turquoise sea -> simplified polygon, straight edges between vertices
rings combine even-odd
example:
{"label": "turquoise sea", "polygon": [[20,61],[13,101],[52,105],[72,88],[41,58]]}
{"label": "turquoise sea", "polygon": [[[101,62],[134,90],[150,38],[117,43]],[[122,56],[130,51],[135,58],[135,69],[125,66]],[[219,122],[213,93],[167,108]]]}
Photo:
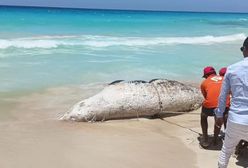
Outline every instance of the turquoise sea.
{"label": "turquoise sea", "polygon": [[31,91],[70,85],[85,85],[97,83],[107,83],[118,79],[131,80],[149,80],[155,78],[165,78],[190,82],[200,82],[204,66],[212,65],[218,69],[243,59],[239,49],[248,33],[248,14],[220,13],[174,12],[134,11],[73,9],[4,7],[0,7],[0,94],[6,94],[25,91]]}

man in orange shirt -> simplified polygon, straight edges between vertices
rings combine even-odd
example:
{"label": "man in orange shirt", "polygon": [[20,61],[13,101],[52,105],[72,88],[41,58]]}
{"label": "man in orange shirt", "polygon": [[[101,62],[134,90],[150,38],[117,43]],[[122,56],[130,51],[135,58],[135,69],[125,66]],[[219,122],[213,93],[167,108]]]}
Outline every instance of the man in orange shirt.
{"label": "man in orange shirt", "polygon": [[[203,136],[202,147],[206,148],[209,146],[208,137],[208,122],[207,120],[208,116],[213,116],[215,115],[214,110],[218,105],[218,99],[221,89],[222,82],[223,80],[223,76],[218,76],[214,68],[210,66],[204,68],[203,72],[203,76],[205,79],[201,84],[201,91],[204,97],[204,101],[202,105],[201,118],[201,124]],[[220,130],[220,127],[215,124],[214,131],[214,141],[213,139],[214,144],[216,144]],[[227,102],[227,108],[228,106],[229,108],[230,101],[229,99]],[[228,111],[228,107],[225,111],[227,112]]]}

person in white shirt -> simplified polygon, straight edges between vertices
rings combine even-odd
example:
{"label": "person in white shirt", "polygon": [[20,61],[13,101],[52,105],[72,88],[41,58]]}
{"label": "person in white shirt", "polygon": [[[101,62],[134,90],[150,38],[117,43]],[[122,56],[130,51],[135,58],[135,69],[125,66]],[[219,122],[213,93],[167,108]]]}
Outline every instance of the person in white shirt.
{"label": "person in white shirt", "polygon": [[223,114],[225,110],[226,104],[226,100],[227,96],[231,93],[232,97],[231,104],[228,117],[227,126],[225,134],[225,138],[221,152],[219,158],[218,164],[219,168],[227,168],[229,160],[231,155],[234,151],[236,146],[241,139],[248,141],[248,38],[246,38],[241,49],[242,53],[243,51],[244,60],[243,60],[232,65],[228,66],[222,85],[221,92],[219,98],[218,106],[215,111],[216,118],[216,122],[217,126],[221,126],[223,122]]}

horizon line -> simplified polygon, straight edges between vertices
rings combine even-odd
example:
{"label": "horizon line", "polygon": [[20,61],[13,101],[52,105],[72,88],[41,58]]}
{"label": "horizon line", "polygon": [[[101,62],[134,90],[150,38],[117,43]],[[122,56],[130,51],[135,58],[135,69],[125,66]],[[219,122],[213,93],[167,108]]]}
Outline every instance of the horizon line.
{"label": "horizon line", "polygon": [[104,8],[106,9],[100,8],[93,8],[75,7],[66,7],[58,6],[60,7],[52,6],[44,6],[26,5],[0,5],[0,7],[20,8],[38,8],[45,9],[43,8],[58,9],[62,9],[79,10],[98,10],[115,11],[125,11],[142,12],[166,12],[189,13],[212,13],[229,14],[248,14],[248,13],[242,12],[238,12],[218,11],[197,11],[185,10],[181,11],[173,10],[161,10],[143,9],[127,9],[109,8]]}

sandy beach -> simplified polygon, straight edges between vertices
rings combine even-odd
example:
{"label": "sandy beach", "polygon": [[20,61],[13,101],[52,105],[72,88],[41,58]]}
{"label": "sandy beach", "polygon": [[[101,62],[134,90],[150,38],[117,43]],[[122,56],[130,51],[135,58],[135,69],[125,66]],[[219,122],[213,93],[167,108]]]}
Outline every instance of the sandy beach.
{"label": "sandy beach", "polygon": [[[120,167],[121,168],[151,167],[155,168],[174,167],[201,168],[217,167],[217,162],[220,146],[203,149],[199,145],[199,134],[201,131],[199,122],[200,118],[200,110],[180,115],[165,115],[163,119],[146,119],[142,118],[127,120],[118,120],[94,123],[72,122],[60,121],[57,119],[77,101],[94,94],[104,86],[99,86],[98,88],[94,87],[85,89],[75,87],[71,88],[56,88],[13,99],[6,99],[5,101],[15,106],[7,109],[1,108],[1,112],[5,110],[9,110],[8,115],[4,117],[0,124],[0,168],[53,168],[57,167],[66,168],[70,167],[77,168],[87,167],[98,168]],[[237,159],[232,156],[229,167],[244,167],[248,166],[248,162],[243,158]],[[213,128],[213,118],[210,119],[209,133],[211,136]]]}

